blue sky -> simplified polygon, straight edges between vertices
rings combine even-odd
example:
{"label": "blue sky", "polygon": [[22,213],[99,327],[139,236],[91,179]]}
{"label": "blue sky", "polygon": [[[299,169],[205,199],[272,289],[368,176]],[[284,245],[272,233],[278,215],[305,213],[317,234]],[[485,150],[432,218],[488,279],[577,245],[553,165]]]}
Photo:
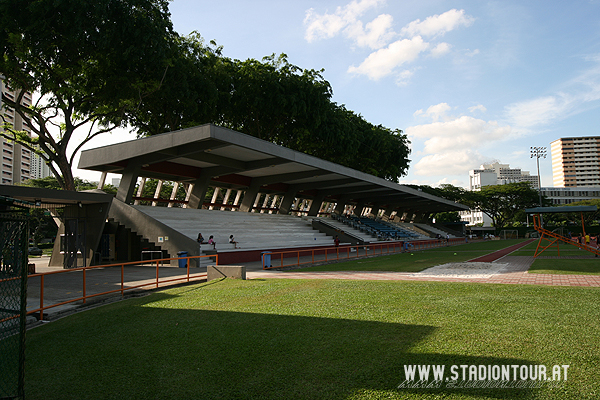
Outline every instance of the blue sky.
{"label": "blue sky", "polygon": [[[412,151],[409,172],[400,182],[436,185],[447,183],[463,186],[468,185],[468,171],[485,162],[497,160],[536,174],[536,164],[529,154],[530,146],[550,146],[550,142],[560,137],[600,135],[600,0],[538,1],[352,0],[293,1],[275,0],[192,0],[174,0],[170,6],[175,30],[184,36],[196,30],[207,40],[215,40],[227,57],[239,59],[260,58],[275,53],[287,53],[290,62],[303,68],[324,69],[324,77],[332,84],[335,101],[364,116],[369,122],[403,130],[410,137]],[[542,186],[552,186],[552,168],[549,156],[540,160]]]}

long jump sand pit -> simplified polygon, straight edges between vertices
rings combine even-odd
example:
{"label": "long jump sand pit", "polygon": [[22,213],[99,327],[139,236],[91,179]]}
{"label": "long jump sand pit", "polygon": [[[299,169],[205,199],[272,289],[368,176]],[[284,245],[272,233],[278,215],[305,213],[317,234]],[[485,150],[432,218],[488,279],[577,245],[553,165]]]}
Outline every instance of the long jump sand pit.
{"label": "long jump sand pit", "polygon": [[502,263],[480,262],[461,262],[459,263],[448,263],[429,268],[417,273],[411,275],[415,277],[437,277],[456,278],[479,279],[486,279],[501,272],[507,268],[508,264]]}

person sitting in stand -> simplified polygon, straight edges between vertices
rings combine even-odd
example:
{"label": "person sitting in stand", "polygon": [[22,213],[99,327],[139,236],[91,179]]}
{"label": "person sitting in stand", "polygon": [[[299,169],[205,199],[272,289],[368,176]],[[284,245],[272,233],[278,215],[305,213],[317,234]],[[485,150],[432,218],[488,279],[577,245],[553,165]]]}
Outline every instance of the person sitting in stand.
{"label": "person sitting in stand", "polygon": [[239,242],[235,241],[235,240],[233,235],[230,235],[229,239],[229,243],[232,244],[234,244],[234,248],[237,249],[237,243]]}
{"label": "person sitting in stand", "polygon": [[334,243],[335,247],[339,247],[340,241],[339,237],[336,235],[334,239]]}
{"label": "person sitting in stand", "polygon": [[214,250],[216,247],[216,243],[213,237],[213,235],[212,235],[209,237],[208,244],[211,244],[213,247]]}
{"label": "person sitting in stand", "polygon": [[204,243],[204,239],[201,233],[199,233],[197,238],[197,242],[200,244],[203,244]]}

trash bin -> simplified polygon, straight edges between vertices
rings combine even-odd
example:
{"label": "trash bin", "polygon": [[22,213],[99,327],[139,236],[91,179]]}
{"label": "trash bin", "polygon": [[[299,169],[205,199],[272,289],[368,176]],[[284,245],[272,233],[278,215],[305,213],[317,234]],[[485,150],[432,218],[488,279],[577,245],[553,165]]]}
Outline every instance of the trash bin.
{"label": "trash bin", "polygon": [[187,262],[188,252],[186,251],[179,251],[177,254],[179,261],[178,259],[179,268],[186,268],[187,266]]}
{"label": "trash bin", "polygon": [[270,268],[271,266],[271,252],[268,252],[266,251],[261,253],[262,262],[263,266],[263,270],[265,268]]}

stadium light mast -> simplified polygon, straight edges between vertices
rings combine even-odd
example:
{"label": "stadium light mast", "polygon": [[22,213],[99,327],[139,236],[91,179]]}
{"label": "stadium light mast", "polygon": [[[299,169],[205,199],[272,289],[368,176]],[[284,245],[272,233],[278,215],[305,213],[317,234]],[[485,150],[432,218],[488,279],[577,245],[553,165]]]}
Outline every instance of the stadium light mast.
{"label": "stadium light mast", "polygon": [[534,156],[537,160],[538,185],[538,190],[540,207],[542,207],[541,184],[541,179],[539,165],[539,160],[541,157],[546,158],[547,152],[547,148],[545,147],[530,147],[530,154],[531,154],[530,158],[534,158]]}

